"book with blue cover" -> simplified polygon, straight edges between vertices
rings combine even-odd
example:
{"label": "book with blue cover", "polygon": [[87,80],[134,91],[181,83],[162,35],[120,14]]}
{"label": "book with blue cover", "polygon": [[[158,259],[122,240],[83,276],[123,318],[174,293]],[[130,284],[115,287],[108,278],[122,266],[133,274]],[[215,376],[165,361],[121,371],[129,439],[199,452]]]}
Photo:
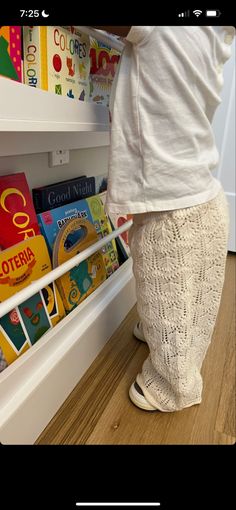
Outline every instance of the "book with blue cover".
{"label": "book with blue cover", "polygon": [[[65,224],[71,220],[81,218],[89,221],[95,227],[99,240],[112,232],[111,224],[104,211],[104,206],[99,194],[63,206],[61,207],[43,212],[37,215],[38,220],[41,232],[45,238],[51,257],[58,234]],[[119,266],[117,250],[115,240],[112,240],[105,245],[101,250],[106,270],[107,277],[111,275]],[[66,240],[66,244],[65,248],[68,250],[78,242],[78,230],[74,232],[72,231]]]}

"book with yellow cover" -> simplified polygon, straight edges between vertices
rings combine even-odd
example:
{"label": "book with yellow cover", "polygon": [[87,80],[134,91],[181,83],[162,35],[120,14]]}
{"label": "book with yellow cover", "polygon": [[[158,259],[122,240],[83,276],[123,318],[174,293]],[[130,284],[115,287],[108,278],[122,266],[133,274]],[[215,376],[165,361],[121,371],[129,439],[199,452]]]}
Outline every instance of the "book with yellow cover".
{"label": "book with yellow cover", "polygon": [[24,58],[24,79],[25,83],[31,86],[41,88],[57,94],[85,101],[89,99],[89,70],[90,66],[89,55],[89,36],[83,34],[74,27],[48,26],[36,26],[32,27],[24,27],[23,32]]}
{"label": "book with yellow cover", "polygon": [[[67,312],[71,311],[99,286],[103,282],[106,280],[106,270],[101,252],[97,251],[72,269],[57,280],[58,287],[63,300],[64,305]],[[99,239],[95,228],[90,221],[80,218],[74,218],[65,223],[58,233],[53,246],[53,267],[60,265],[84,250],[93,244]]]}
{"label": "book with yellow cover", "polygon": [[[87,198],[86,201],[89,207],[92,218],[97,234],[100,239],[112,233],[112,229],[110,221],[104,209],[102,197],[105,192],[104,192],[97,195]],[[101,250],[103,256],[104,262],[106,268],[107,276],[110,276],[113,272],[119,268],[119,264],[116,243],[115,239],[113,239],[104,246]]]}
{"label": "book with yellow cover", "polygon": [[[51,283],[36,294],[25,301],[13,310],[0,318],[0,344],[1,356],[0,371],[15,360],[38,340],[44,333],[55,325],[65,316],[65,312],[63,304],[55,283]],[[51,271],[52,268],[44,237],[40,235],[28,239],[0,252],[0,302],[10,297],[44,275]]]}

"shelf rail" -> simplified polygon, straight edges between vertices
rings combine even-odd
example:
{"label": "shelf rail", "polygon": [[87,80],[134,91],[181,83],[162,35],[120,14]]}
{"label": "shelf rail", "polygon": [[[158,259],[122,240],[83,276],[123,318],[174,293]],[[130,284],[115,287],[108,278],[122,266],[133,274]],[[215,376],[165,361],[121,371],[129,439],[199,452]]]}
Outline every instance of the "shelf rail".
{"label": "shelf rail", "polygon": [[15,294],[1,303],[0,304],[0,318],[6,314],[23,302],[32,296],[51,283],[59,278],[74,267],[79,264],[100,249],[109,242],[127,230],[132,226],[133,222],[131,219],[124,224],[120,227],[108,235],[104,237],[80,253],[43,276],[43,277],[33,282],[28,286]]}
{"label": "shelf rail", "polygon": [[76,28],[82,32],[115,49],[120,52],[122,52],[124,48],[124,43],[114,37],[110,36],[105,32],[104,31],[95,29],[91,27],[85,26],[77,26],[74,28]]}

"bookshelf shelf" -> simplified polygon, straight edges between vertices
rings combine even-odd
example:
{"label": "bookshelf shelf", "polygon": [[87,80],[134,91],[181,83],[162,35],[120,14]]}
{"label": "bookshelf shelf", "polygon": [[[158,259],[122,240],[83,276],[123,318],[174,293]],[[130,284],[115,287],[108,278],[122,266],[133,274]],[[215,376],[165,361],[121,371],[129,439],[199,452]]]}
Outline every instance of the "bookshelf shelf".
{"label": "bookshelf shelf", "polygon": [[5,156],[19,154],[26,154],[51,151],[62,147],[62,142],[65,149],[72,149],[99,146],[109,144],[109,117],[108,108],[101,105],[86,103],[61,96],[0,77],[0,133],[1,139],[0,156]]}
{"label": "bookshelf shelf", "polygon": [[108,131],[108,108],[98,105],[75,100],[46,91],[28,86],[2,77],[0,81],[0,131],[12,131],[23,132],[28,131],[44,132],[42,131],[53,132],[70,131],[70,132],[104,131]]}
{"label": "bookshelf shelf", "polygon": [[0,442],[4,444],[33,444],[43,430],[96,357],[104,345],[120,324],[136,301],[135,292],[135,285],[132,270],[132,259],[128,259],[124,264],[89,296],[78,307],[47,333],[33,346],[0,374]]}

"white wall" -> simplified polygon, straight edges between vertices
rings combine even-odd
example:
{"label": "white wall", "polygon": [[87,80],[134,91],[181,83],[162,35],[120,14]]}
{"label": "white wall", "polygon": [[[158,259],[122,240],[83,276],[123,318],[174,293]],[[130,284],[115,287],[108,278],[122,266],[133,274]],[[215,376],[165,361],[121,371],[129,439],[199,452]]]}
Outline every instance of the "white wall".
{"label": "white wall", "polygon": [[226,193],[230,210],[230,229],[229,250],[236,252],[235,225],[235,209],[236,199],[235,176],[235,42],[232,47],[232,54],[230,60],[224,65],[224,85],[221,96],[222,98],[222,102],[216,112],[213,122],[213,129],[215,134],[216,142],[220,155],[219,165],[214,172],[214,174],[221,182]]}
{"label": "white wall", "polygon": [[48,165],[48,153],[33,154],[27,155],[22,155],[3,157],[0,158],[0,175],[18,172],[25,172],[30,188],[50,184],[54,182],[71,178],[84,174],[88,176],[104,174],[107,174],[108,162],[108,147],[102,147],[98,147],[86,149],[72,150],[70,152],[70,160],[69,164],[50,168]]}

